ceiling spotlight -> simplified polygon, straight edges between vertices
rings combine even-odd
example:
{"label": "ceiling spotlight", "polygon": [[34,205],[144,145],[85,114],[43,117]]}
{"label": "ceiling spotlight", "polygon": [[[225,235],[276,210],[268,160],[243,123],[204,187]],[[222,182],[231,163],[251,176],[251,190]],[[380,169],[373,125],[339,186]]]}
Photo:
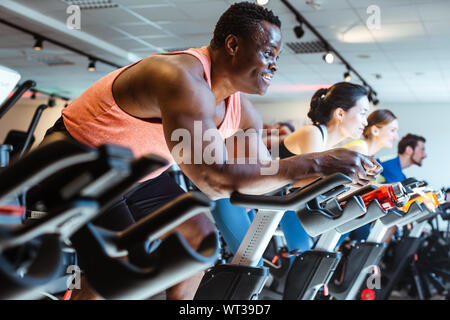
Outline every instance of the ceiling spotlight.
{"label": "ceiling spotlight", "polygon": [[368,99],[369,97],[369,102],[372,102],[373,105],[377,105],[379,104],[379,100],[377,98],[376,94],[370,89],[369,88],[369,92]]}
{"label": "ceiling spotlight", "polygon": [[36,41],[33,47],[34,50],[38,51],[42,50],[43,46],[43,40],[39,38],[35,38],[36,40]]}
{"label": "ceiling spotlight", "polygon": [[346,82],[350,82],[351,80],[351,76],[349,71],[345,72],[343,76],[344,76],[344,81]]}
{"label": "ceiling spotlight", "polygon": [[325,62],[330,64],[333,63],[334,59],[334,57],[332,53],[331,52],[327,52],[327,53],[323,55],[323,59]]}
{"label": "ceiling spotlight", "polygon": [[96,61],[92,59],[91,58],[88,66],[88,71],[91,71],[92,72],[96,70]]}
{"label": "ceiling spotlight", "polygon": [[256,3],[261,6],[265,5],[270,1],[268,0],[256,0]]}
{"label": "ceiling spotlight", "polygon": [[377,99],[376,95],[372,98],[372,102],[374,105],[378,105],[379,104],[379,100]]}
{"label": "ceiling spotlight", "polygon": [[303,29],[302,24],[299,25],[293,28],[293,30],[297,38],[302,38],[304,34],[304,30]]}
{"label": "ceiling spotlight", "polygon": [[53,95],[52,94],[49,98],[47,105],[50,107],[52,107],[56,105],[56,101]]}

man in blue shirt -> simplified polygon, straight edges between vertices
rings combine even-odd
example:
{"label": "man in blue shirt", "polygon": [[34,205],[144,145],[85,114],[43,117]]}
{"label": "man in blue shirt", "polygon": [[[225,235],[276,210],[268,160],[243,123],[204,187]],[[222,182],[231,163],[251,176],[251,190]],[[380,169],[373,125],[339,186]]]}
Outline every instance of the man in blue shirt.
{"label": "man in blue shirt", "polygon": [[[390,183],[401,182],[407,178],[402,170],[407,168],[414,164],[420,166],[422,165],[422,161],[426,158],[425,147],[425,139],[424,137],[412,134],[407,134],[398,142],[398,155],[394,158],[388,160],[382,161],[383,159],[379,161],[383,168],[383,172],[377,176],[377,183]],[[358,234],[356,232],[354,238],[359,239],[366,239],[370,231],[370,227],[364,227],[359,228]],[[383,242],[389,243],[392,236],[398,228],[394,226],[387,232],[383,240]]]}
{"label": "man in blue shirt", "polygon": [[420,166],[422,165],[422,161],[426,158],[425,147],[425,138],[414,134],[408,134],[402,138],[398,144],[398,156],[392,159],[382,162],[380,162],[383,168],[382,176],[378,182],[383,183],[390,183],[399,182],[407,178],[406,177],[402,170],[407,168],[414,164]]}

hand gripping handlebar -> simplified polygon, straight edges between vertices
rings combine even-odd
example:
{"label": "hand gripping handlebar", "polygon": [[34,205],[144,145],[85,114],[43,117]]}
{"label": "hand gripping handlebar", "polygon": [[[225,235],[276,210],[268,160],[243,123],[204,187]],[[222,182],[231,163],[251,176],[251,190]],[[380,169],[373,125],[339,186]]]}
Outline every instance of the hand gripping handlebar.
{"label": "hand gripping handlebar", "polygon": [[297,211],[303,208],[307,202],[318,197],[324,197],[327,193],[332,192],[336,187],[340,191],[345,191],[341,189],[342,185],[347,184],[353,181],[345,175],[340,173],[336,173],[327,177],[318,179],[310,184],[285,196],[246,195],[236,192],[232,193],[230,199],[231,203],[237,206],[249,208],[254,208],[272,210],[290,210]]}

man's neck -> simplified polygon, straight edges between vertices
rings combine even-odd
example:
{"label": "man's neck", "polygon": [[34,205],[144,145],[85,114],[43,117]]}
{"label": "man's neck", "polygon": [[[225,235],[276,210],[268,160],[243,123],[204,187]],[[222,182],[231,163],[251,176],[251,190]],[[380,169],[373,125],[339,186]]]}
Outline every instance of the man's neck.
{"label": "man's neck", "polygon": [[211,81],[211,89],[214,95],[216,100],[216,104],[218,104],[236,92],[237,92],[232,83],[231,79],[228,74],[229,70],[229,62],[219,50],[215,50],[208,46],[208,51],[210,55],[211,63],[211,73],[210,77]]}
{"label": "man's neck", "polygon": [[412,164],[412,163],[409,156],[403,154],[399,154],[399,158],[401,167],[403,169],[405,169],[411,166]]}

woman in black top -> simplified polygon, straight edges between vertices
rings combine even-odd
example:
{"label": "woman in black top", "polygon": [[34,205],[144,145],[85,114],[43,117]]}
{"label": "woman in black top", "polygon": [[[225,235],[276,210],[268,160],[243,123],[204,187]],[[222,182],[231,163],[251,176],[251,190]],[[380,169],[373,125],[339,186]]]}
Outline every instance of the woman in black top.
{"label": "woman in black top", "polygon": [[[279,152],[277,155],[275,148],[272,149],[272,156],[275,157],[279,156],[281,159],[304,153],[319,152],[331,149],[336,145],[348,138],[359,139],[367,123],[366,117],[369,110],[368,90],[363,86],[346,82],[339,82],[327,89],[319,89],[313,96],[311,100],[308,116],[312,121],[312,125],[306,125],[292,133],[281,142],[279,146]],[[283,230],[289,250],[299,249],[301,251],[305,251],[311,249],[311,242],[309,237],[301,225],[294,211],[287,211],[280,223],[281,229]],[[315,178],[298,181],[294,186],[300,187],[312,182]]]}

